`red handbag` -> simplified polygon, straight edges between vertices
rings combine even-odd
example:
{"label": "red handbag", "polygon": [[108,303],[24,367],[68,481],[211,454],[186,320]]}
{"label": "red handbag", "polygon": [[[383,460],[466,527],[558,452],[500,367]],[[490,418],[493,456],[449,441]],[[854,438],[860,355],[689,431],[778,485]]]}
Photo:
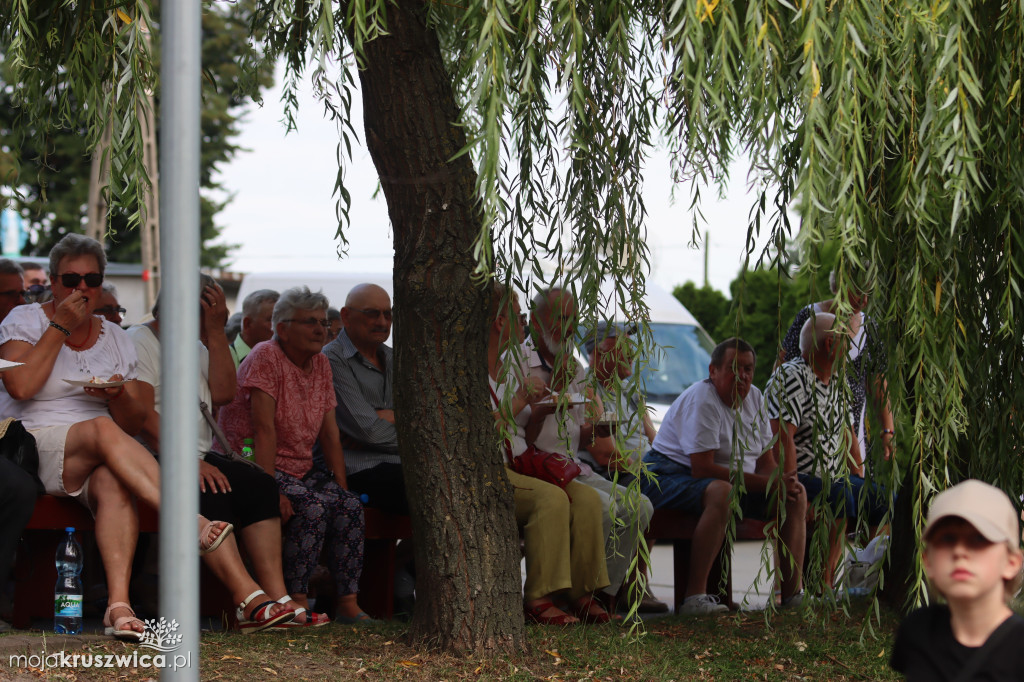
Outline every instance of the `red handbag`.
{"label": "red handbag", "polygon": [[510,465],[513,470],[520,474],[536,478],[549,483],[556,485],[564,490],[569,483],[582,473],[581,469],[577,463],[572,459],[557,453],[550,453],[538,450],[531,444],[524,452],[517,456],[511,458]]}
{"label": "red handbag", "polygon": [[[510,468],[519,474],[535,478],[557,486],[564,490],[582,471],[579,465],[571,458],[558,453],[551,453],[539,450],[533,445],[529,445],[519,456],[513,456],[509,442],[506,440],[505,445],[507,458]],[[500,400],[491,388],[491,394],[496,406],[500,406]]]}

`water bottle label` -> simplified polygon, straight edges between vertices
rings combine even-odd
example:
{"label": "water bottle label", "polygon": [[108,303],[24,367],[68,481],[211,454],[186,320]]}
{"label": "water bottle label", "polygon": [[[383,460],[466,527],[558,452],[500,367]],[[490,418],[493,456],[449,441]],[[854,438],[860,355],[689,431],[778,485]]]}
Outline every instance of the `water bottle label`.
{"label": "water bottle label", "polygon": [[81,618],[83,613],[83,595],[79,594],[59,594],[55,596],[55,615],[59,617],[72,617]]}

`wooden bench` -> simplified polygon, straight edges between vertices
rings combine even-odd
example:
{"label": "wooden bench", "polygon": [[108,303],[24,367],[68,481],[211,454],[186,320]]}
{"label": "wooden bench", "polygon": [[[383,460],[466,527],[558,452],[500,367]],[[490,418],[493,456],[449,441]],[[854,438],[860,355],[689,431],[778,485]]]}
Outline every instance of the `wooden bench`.
{"label": "wooden bench", "polygon": [[[22,539],[15,568],[16,588],[13,621],[16,627],[27,628],[33,618],[48,618],[52,616],[52,602],[50,598],[56,579],[54,554],[67,526],[74,526],[77,532],[94,532],[95,524],[87,510],[74,500],[43,495],[39,499]],[[363,572],[360,581],[360,604],[374,618],[391,619],[393,612],[395,557],[398,540],[412,538],[411,519],[407,516],[391,514],[369,507],[365,509],[366,529]],[[691,544],[698,517],[674,510],[656,510],[648,534],[653,540],[671,540],[673,544],[674,606],[677,612],[682,602],[689,571]],[[731,570],[723,587],[720,579],[729,559],[724,548],[713,564],[709,579],[708,593],[719,595],[724,604],[733,604]],[[233,613],[224,601],[223,590],[205,589],[200,611],[205,615],[220,616],[226,609],[230,620]],[[764,538],[764,522],[744,519],[736,527],[736,540],[760,540]],[[157,512],[140,504],[140,533],[156,533],[159,526]],[[213,578],[204,568],[202,584],[206,587]]]}
{"label": "wooden bench", "polygon": [[[69,498],[42,495],[38,499],[32,516],[22,536],[17,555],[14,573],[16,584],[13,617],[15,627],[28,629],[33,619],[50,619],[53,614],[52,594],[57,577],[55,563],[56,547],[63,538],[65,527],[74,527],[77,534],[95,532],[95,523],[90,513],[78,502]],[[371,616],[378,618],[391,618],[393,610],[395,551],[398,540],[412,537],[410,517],[390,514],[366,507],[366,537],[363,572],[360,584],[360,602]],[[233,606],[214,576],[202,565],[200,613],[233,624],[234,618]],[[157,533],[159,529],[159,516],[152,508],[139,504],[140,533]]]}
{"label": "wooden bench", "polygon": [[[647,535],[652,541],[661,540],[671,540],[673,544],[673,563],[674,609],[677,614],[684,598],[688,577],[693,534],[699,517],[681,511],[663,509],[655,511]],[[718,596],[722,603],[734,608],[731,566],[731,559],[724,546],[713,563],[708,580],[707,593]],[[735,540],[764,540],[764,530],[766,523],[748,518],[737,523]],[[724,567],[726,571],[725,585],[721,580]]]}

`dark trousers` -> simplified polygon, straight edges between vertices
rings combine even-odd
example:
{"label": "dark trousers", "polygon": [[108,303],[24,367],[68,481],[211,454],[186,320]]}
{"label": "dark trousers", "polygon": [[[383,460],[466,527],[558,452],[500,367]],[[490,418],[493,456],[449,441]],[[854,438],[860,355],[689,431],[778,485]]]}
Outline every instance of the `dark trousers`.
{"label": "dark trousers", "polygon": [[368,496],[364,506],[374,507],[390,513],[408,515],[409,511],[405,490],[404,479],[401,464],[383,463],[368,469],[347,476],[348,489],[356,494]]}
{"label": "dark trousers", "polygon": [[279,489],[275,479],[263,470],[242,462],[233,461],[212,453],[206,455],[206,462],[214,466],[222,472],[230,483],[231,493],[212,492],[209,487],[205,493],[200,492],[200,511],[207,519],[230,522],[240,529],[267,519],[280,517]]}
{"label": "dark trousers", "polygon": [[32,515],[37,494],[35,481],[29,474],[6,458],[0,458],[0,581],[6,581],[12,568],[15,553],[21,534]]}

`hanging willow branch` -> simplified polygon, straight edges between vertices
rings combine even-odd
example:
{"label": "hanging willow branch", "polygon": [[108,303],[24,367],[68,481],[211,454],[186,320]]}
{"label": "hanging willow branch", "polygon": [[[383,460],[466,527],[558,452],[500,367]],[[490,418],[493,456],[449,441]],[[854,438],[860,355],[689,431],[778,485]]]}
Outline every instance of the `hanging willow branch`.
{"label": "hanging willow branch", "polygon": [[[481,270],[509,282],[550,279],[540,260],[552,261],[580,300],[584,326],[598,319],[598,282],[612,275],[620,307],[636,319],[644,317],[643,280],[649,268],[642,187],[646,155],[661,139],[672,149],[675,179],[693,182],[695,200],[703,183],[724,183],[731,160],[748,158],[762,192],[752,210],[750,230],[770,230],[769,260],[782,264],[786,244],[797,238],[809,255],[826,242],[837,244],[840,312],[849,308],[845,286],[853,271],[870,261],[877,276],[871,311],[885,337],[889,397],[900,426],[898,455],[887,483],[909,502],[918,531],[921,511],[933,491],[965,476],[985,477],[1017,496],[1024,488],[1024,459],[1020,456],[1024,402],[1021,308],[1024,279],[1024,130],[1021,113],[1024,4],[1017,2],[883,2],[678,0],[674,2],[468,0],[458,3],[429,2],[429,21],[439,37],[462,109],[481,220],[474,248]],[[142,135],[135,112],[156,80],[139,28],[146,22],[147,2],[120,3],[117,10],[94,9],[95,3],[14,1],[0,11],[0,39],[19,74],[25,111],[36,121],[85,120],[94,145],[107,119],[114,123],[112,202],[136,216],[143,201]],[[350,203],[343,172],[356,136],[350,105],[363,46],[388,31],[388,1],[261,0],[256,22],[265,30],[267,57],[286,59],[286,110],[295,108],[297,80],[309,67],[322,99],[339,122],[339,221],[344,228]],[[789,208],[801,216],[797,235],[789,223]]]}

